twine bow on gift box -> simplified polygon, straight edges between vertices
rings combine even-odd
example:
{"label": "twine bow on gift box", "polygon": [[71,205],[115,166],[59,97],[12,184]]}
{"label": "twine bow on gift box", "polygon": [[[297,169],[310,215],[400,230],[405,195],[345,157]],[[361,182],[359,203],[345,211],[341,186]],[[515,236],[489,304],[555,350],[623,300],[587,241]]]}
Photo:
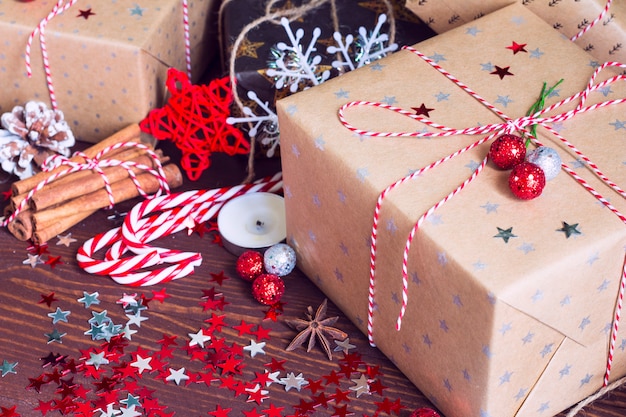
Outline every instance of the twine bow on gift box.
{"label": "twine bow on gift box", "polygon": [[[590,93],[620,81],[626,81],[626,75],[617,75],[596,83],[598,75],[607,68],[612,67],[626,69],[626,65],[616,62],[607,62],[597,68],[593,73],[585,89],[573,95],[532,114],[514,119],[495,107],[465,84],[428,57],[411,47],[404,47],[409,51],[421,58],[483,105],[503,119],[503,123],[486,124],[481,126],[458,129],[438,124],[421,115],[417,115],[401,108],[378,102],[362,101],[353,101],[345,104],[339,109],[338,116],[342,124],[348,129],[360,135],[375,137],[408,137],[421,138],[444,137],[459,135],[489,135],[420,169],[388,186],[379,196],[376,203],[371,234],[370,273],[368,300],[368,318],[367,325],[370,344],[374,347],[373,326],[374,298],[375,294],[378,226],[382,204],[389,192],[410,180],[414,179],[426,172],[502,134],[520,131],[538,146],[543,146],[534,135],[532,127],[540,125],[562,142],[585,162],[603,182],[625,199],[626,192],[604,174],[599,167],[552,127],[551,124],[568,120],[579,114],[593,111],[600,108],[626,103],[626,98],[605,101],[586,106],[586,101]],[[391,111],[418,121],[439,131],[431,132],[383,132],[359,129],[348,122],[345,114],[348,109],[360,106],[368,106]],[[478,176],[487,163],[487,156],[465,181],[424,213],[415,224],[408,236],[403,253],[402,272],[402,301],[396,327],[399,331],[408,301],[408,256],[413,238],[425,219],[463,189]],[[619,292],[614,312],[606,370],[604,380],[604,386],[608,385],[626,285],[626,261],[623,268]],[[577,174],[563,162],[561,167],[591,194],[626,224],[626,217],[584,179]],[[576,108],[551,116],[544,116],[548,113],[578,99]]]}

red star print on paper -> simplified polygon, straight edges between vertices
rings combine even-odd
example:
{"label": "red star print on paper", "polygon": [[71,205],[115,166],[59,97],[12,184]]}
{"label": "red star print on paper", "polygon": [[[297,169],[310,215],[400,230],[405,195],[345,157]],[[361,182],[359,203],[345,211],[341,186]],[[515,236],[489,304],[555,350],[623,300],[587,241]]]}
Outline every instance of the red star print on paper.
{"label": "red star print on paper", "polygon": [[427,108],[423,102],[419,107],[412,107],[412,110],[414,110],[416,115],[422,115],[427,117],[431,117],[429,115],[429,112],[435,110],[432,108]]}
{"label": "red star print on paper", "polygon": [[96,14],[94,13],[93,13],[91,8],[88,9],[84,10],[79,10],[79,14],[75,17],[82,17],[86,20],[91,16]]}
{"label": "red star print on paper", "polygon": [[502,79],[506,76],[513,76],[514,74],[509,72],[509,66],[503,68],[496,65],[495,67],[496,69],[489,74],[496,75],[497,75]]}
{"label": "red star print on paper", "polygon": [[525,46],[528,44],[519,44],[514,41],[513,41],[511,45],[506,47],[508,49],[512,50],[513,52],[513,54],[517,54],[519,52],[527,52],[525,48]]}

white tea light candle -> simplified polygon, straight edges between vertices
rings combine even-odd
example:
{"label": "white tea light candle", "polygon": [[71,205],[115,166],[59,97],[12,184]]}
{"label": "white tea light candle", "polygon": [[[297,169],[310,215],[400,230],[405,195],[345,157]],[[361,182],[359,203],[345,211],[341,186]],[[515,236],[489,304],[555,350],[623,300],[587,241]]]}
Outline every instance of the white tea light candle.
{"label": "white tea light candle", "polygon": [[239,255],[247,249],[257,249],[266,248],[283,241],[286,237],[286,224],[284,198],[276,194],[264,192],[256,192],[242,195],[227,202],[221,209],[217,217],[218,228],[224,242],[225,247],[232,253]]}

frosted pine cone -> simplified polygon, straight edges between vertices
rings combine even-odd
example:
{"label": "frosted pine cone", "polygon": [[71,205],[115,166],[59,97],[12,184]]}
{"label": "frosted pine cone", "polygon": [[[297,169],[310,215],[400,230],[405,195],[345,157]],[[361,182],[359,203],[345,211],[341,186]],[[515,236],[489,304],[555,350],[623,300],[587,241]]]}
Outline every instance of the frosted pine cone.
{"label": "frosted pine cone", "polygon": [[31,101],[26,103],[24,107],[20,106],[14,107],[12,111],[2,114],[0,121],[1,125],[5,130],[0,130],[0,165],[4,171],[17,175],[21,179],[29,177],[40,170],[46,158],[54,154],[60,154],[64,156],[70,156],[70,149],[75,143],[75,138],[61,111],[50,109],[42,102]]}

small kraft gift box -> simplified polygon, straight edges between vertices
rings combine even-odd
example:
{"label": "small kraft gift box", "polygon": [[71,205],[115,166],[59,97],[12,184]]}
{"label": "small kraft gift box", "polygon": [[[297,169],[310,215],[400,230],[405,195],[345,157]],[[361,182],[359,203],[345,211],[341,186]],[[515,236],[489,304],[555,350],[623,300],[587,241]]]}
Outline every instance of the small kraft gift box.
{"label": "small kraft gift box", "polygon": [[88,142],[98,142],[131,124],[141,121],[151,109],[162,105],[166,94],[167,69],[171,67],[189,71],[195,81],[200,77],[217,49],[217,35],[211,24],[217,2],[210,0],[160,0],[138,1],[133,0],[103,1],[89,3],[78,0],[59,0],[55,2],[4,1],[0,14],[0,35],[3,40],[3,48],[0,54],[0,84],[2,88],[0,99],[0,112],[5,113],[32,100],[39,101],[62,112],[77,139]]}
{"label": "small kraft gift box", "polygon": [[611,60],[626,61],[626,3],[619,0],[586,0],[564,1],[556,0],[548,1],[508,0],[441,0],[435,1],[413,0],[406,0],[406,7],[415,13],[437,33],[441,33],[516,2],[523,5],[549,23],[553,28],[574,41],[582,48],[601,61]]}
{"label": "small kraft gift box", "polygon": [[[553,416],[625,374],[626,333],[618,330],[624,275],[626,154],[624,139],[626,132],[624,67],[617,63],[603,65],[521,5],[514,4],[366,66],[277,102],[280,125],[288,239],[297,252],[299,266],[447,417]],[[510,170],[499,169],[487,157],[494,138],[504,133],[524,134],[530,142],[529,152],[541,143],[558,155],[563,164],[537,198],[525,200],[516,197],[509,186]]]}

